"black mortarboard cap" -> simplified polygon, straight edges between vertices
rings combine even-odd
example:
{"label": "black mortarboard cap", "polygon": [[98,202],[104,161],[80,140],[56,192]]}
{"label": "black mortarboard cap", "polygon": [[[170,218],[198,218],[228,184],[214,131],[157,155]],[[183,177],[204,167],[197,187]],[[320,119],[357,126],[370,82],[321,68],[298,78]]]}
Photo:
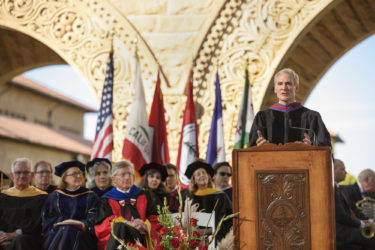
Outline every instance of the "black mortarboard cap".
{"label": "black mortarboard cap", "polygon": [[168,175],[165,165],[164,167],[163,165],[153,162],[146,164],[142,166],[142,167],[139,171],[140,175],[143,176],[150,170],[155,170],[159,172],[160,172],[161,176],[161,180],[164,182]]}
{"label": "black mortarboard cap", "polygon": [[85,169],[85,164],[77,160],[72,160],[74,161],[70,161],[64,162],[60,164],[55,167],[55,175],[59,177],[61,177],[66,170],[72,167],[78,167],[83,173]]}
{"label": "black mortarboard cap", "polygon": [[195,161],[187,166],[187,168],[185,172],[185,174],[190,180],[196,170],[200,168],[202,168],[206,170],[208,174],[212,177],[214,176],[215,172],[211,165],[205,162],[201,161],[197,160],[199,161]]}

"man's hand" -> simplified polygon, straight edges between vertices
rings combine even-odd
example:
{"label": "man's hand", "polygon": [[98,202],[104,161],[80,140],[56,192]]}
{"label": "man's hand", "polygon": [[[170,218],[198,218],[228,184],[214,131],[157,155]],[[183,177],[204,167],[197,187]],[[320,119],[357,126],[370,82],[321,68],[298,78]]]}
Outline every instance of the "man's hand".
{"label": "man's hand", "polygon": [[147,234],[148,230],[147,229],[147,225],[140,219],[135,219],[132,221],[127,221],[126,223],[135,228],[142,234]]}
{"label": "man's hand", "polygon": [[18,236],[19,235],[15,232],[8,232],[10,233],[3,232],[5,233],[1,233],[0,236],[0,244],[6,243],[8,240],[9,242],[14,238]]}
{"label": "man's hand", "polygon": [[304,143],[308,145],[311,145],[312,144],[309,136],[307,133],[304,133],[304,137],[303,142]]}
{"label": "man's hand", "polygon": [[256,141],[257,146],[258,146],[269,143],[269,141],[264,138],[260,130],[257,130],[258,139]]}
{"label": "man's hand", "polygon": [[302,142],[300,141],[295,141],[295,143],[303,143],[309,145],[311,145],[311,141],[309,135],[306,133],[304,133],[304,138]]}
{"label": "man's hand", "polygon": [[1,243],[0,242],[0,247],[2,247],[6,249],[8,246],[9,245],[11,244],[11,241],[6,241]]}
{"label": "man's hand", "polygon": [[372,228],[375,232],[375,222],[366,221],[365,224],[366,222],[366,226],[368,226],[372,227]]}

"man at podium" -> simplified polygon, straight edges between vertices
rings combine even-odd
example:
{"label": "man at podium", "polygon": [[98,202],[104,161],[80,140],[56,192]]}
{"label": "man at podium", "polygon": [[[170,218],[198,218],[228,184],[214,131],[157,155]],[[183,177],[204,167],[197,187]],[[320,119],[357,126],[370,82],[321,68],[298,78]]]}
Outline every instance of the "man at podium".
{"label": "man at podium", "polygon": [[321,146],[331,146],[329,133],[324,124],[319,113],[303,106],[299,103],[295,101],[295,95],[299,88],[299,76],[291,69],[285,68],[274,75],[274,91],[279,101],[266,110],[258,112],[252,125],[249,141],[249,146],[262,145],[266,143],[283,144],[290,142],[302,142],[306,144]]}

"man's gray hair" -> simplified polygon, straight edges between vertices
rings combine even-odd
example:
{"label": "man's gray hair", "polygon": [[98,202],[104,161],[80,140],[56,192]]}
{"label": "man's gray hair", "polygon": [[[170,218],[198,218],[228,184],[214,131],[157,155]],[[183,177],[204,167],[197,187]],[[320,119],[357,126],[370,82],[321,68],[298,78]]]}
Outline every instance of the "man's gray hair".
{"label": "man's gray hair", "polygon": [[276,85],[277,78],[280,74],[285,73],[289,74],[291,76],[293,83],[296,87],[299,87],[299,77],[297,73],[293,70],[289,68],[285,68],[281,70],[275,74],[274,79],[274,85]]}
{"label": "man's gray hair", "polygon": [[373,170],[369,169],[365,169],[360,172],[358,176],[358,179],[361,183],[361,181],[366,180],[371,183],[374,183],[375,185],[375,172]]}
{"label": "man's gray hair", "polygon": [[135,173],[134,166],[130,161],[124,160],[122,161],[116,162],[113,166],[112,172],[112,176],[116,175],[116,173],[119,169],[127,167],[130,167],[131,171],[134,177]]}
{"label": "man's gray hair", "polygon": [[95,179],[95,175],[97,170],[100,165],[107,167],[108,173],[109,183],[111,186],[111,181],[112,181],[110,177],[111,177],[110,174],[111,167],[109,163],[105,161],[99,161],[94,164],[93,167],[89,168],[87,175],[86,187],[89,189],[96,187]]}
{"label": "man's gray hair", "polygon": [[26,163],[26,164],[30,171],[31,171],[31,162],[28,158],[24,158],[24,157],[22,158],[18,158],[12,162],[11,167],[11,172],[14,173],[15,166],[20,163]]}

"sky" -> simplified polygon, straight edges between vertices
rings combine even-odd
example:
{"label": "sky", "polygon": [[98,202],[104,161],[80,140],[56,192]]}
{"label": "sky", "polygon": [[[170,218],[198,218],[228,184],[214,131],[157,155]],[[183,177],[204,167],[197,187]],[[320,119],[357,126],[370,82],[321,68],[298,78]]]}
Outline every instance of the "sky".
{"label": "sky", "polygon": [[[351,49],[330,68],[318,83],[305,103],[308,108],[319,111],[327,128],[337,133],[343,139],[344,143],[338,143],[335,147],[335,157],[344,161],[347,171],[356,176],[365,168],[375,169],[372,157],[375,153],[375,148],[372,143],[375,139],[375,34]],[[99,104],[94,93],[80,75],[71,67],[66,65],[50,66],[36,69],[23,73],[26,77],[73,99],[94,108],[99,109]],[[84,138],[93,140],[95,134],[96,118],[96,113],[87,113],[84,118]]]}

